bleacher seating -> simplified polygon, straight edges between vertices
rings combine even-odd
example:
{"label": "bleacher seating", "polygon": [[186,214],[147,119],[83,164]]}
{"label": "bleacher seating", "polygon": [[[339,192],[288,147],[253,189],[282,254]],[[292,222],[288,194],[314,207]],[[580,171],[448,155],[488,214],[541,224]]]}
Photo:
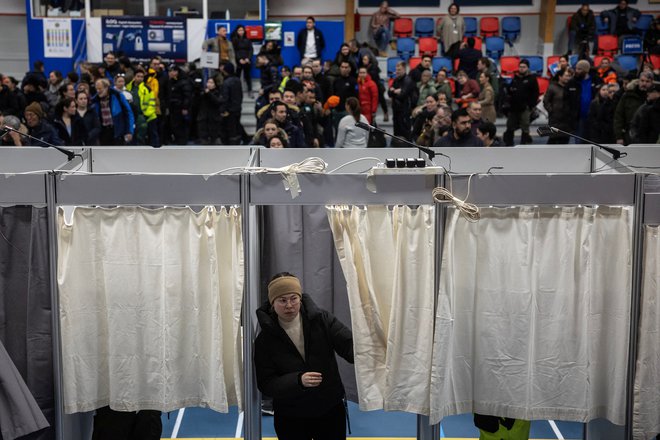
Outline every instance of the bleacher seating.
{"label": "bleacher seating", "polygon": [[599,49],[597,51],[598,55],[607,55],[613,57],[618,51],[618,37],[615,35],[599,35],[597,44]]}
{"label": "bleacher seating", "polygon": [[[481,37],[475,36],[474,37],[475,43],[475,47],[473,47],[477,50],[482,50],[483,45],[483,41]],[[463,41],[466,42],[467,42],[468,36],[464,36]]]}
{"label": "bleacher seating", "polygon": [[500,58],[504,54],[505,43],[504,38],[499,36],[493,36],[485,38],[486,52],[487,56],[496,60]]}
{"label": "bleacher seating", "polygon": [[445,57],[434,57],[432,60],[432,64],[433,72],[436,73],[443,68],[450,73],[453,71],[452,61],[451,58]]}
{"label": "bleacher seating", "polygon": [[621,53],[627,55],[635,54],[639,54],[643,53],[643,41],[640,37],[636,36],[627,36],[622,38],[621,47]]}
{"label": "bleacher seating", "polygon": [[521,18],[517,16],[510,16],[506,17],[503,17],[501,21],[502,35],[507,41],[511,45],[513,41],[517,40],[520,35],[521,31]]}
{"label": "bleacher seating", "polygon": [[465,27],[465,31],[464,36],[476,36],[477,34],[478,29],[477,24],[477,18],[473,17],[464,17]]}
{"label": "bleacher seating", "polygon": [[435,30],[434,20],[429,17],[420,17],[415,20],[415,37],[433,37]]}
{"label": "bleacher seating", "polygon": [[512,78],[517,71],[518,71],[518,67],[521,59],[517,56],[504,56],[499,59],[500,75],[505,78]]}
{"label": "bleacher seating", "polygon": [[436,56],[438,52],[438,43],[436,38],[432,37],[421,37],[418,42],[419,48],[419,52],[420,56],[425,55]]}
{"label": "bleacher seating", "polygon": [[653,21],[653,15],[647,14],[642,14],[638,19],[636,23],[635,24],[635,28],[638,32],[639,31],[643,38],[645,34],[650,28]]}
{"label": "bleacher seating", "polygon": [[595,16],[596,26],[596,34],[597,36],[601,35],[605,35],[609,33],[609,24],[604,22],[600,16],[601,15],[597,15]]}
{"label": "bleacher seating", "polygon": [[539,94],[542,95],[546,92],[549,86],[550,80],[547,78],[540,76],[536,77],[539,90]]}
{"label": "bleacher seating", "polygon": [[[598,68],[600,65],[604,57],[606,56],[598,55],[594,57],[594,67]],[[611,62],[611,59],[610,60]]]}
{"label": "bleacher seating", "polygon": [[546,60],[547,72],[547,76],[552,76],[552,73],[550,69],[550,66],[558,62],[560,57],[562,56],[558,55],[551,55],[553,56],[549,56]]}
{"label": "bleacher seating", "polygon": [[498,17],[483,17],[480,21],[480,35],[484,38],[491,37],[499,35],[499,21]]}
{"label": "bleacher seating", "polygon": [[396,64],[401,61],[405,61],[404,60],[398,57],[391,57],[387,59],[387,76],[391,78],[395,75]]}
{"label": "bleacher seating", "polygon": [[543,74],[543,57],[536,55],[531,55],[529,56],[520,56],[521,59],[526,59],[530,62],[529,67],[531,72],[539,76]]}
{"label": "bleacher seating", "polygon": [[402,17],[394,20],[393,32],[393,36],[397,38],[402,38],[411,37],[413,34],[413,20],[410,18]]}
{"label": "bleacher seating", "polygon": [[627,71],[636,71],[638,68],[638,58],[634,56],[630,55],[619,55],[615,57],[616,63],[622,68]]}
{"label": "bleacher seating", "polygon": [[396,48],[397,54],[401,59],[407,60],[415,54],[416,47],[414,38],[405,37],[403,38],[398,38],[396,41]]}
{"label": "bleacher seating", "polygon": [[579,60],[579,56],[577,54],[573,54],[568,57],[569,65],[573,68],[575,68]]}
{"label": "bleacher seating", "polygon": [[409,60],[409,69],[411,70],[416,68],[421,62],[421,57],[411,57]]}

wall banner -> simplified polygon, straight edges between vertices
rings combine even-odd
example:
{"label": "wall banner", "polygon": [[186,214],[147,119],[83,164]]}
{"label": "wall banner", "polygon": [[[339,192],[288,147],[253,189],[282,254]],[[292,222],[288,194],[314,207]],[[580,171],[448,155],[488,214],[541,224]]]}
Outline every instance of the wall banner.
{"label": "wall banner", "polygon": [[49,58],[73,58],[71,19],[67,18],[43,18],[44,57]]}
{"label": "wall banner", "polygon": [[185,18],[165,17],[154,18],[126,17],[103,17],[102,25],[103,45],[103,54],[111,51],[125,55],[138,62],[148,62],[153,55],[160,55],[165,63],[183,63],[187,61],[187,27]]}

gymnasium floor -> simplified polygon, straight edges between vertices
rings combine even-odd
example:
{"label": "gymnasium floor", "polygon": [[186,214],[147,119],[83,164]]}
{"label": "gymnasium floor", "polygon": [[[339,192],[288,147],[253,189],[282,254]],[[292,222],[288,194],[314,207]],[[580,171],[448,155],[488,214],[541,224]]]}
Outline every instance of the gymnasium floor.
{"label": "gymnasium floor", "polygon": [[[164,439],[176,438],[202,440],[222,440],[242,437],[242,415],[238,414],[236,407],[232,407],[228,414],[220,414],[208,409],[190,408],[163,415],[163,433]],[[361,412],[356,404],[349,402],[349,410],[351,429],[350,440],[412,440],[416,438],[416,416],[412,414],[379,411]],[[582,439],[583,425],[579,423],[546,421],[533,421],[530,439]],[[464,414],[445,418],[441,424],[441,438],[449,440],[468,439],[477,439],[479,435],[473,424],[471,414]],[[262,430],[264,439],[274,439],[273,418],[269,416],[262,416]]]}

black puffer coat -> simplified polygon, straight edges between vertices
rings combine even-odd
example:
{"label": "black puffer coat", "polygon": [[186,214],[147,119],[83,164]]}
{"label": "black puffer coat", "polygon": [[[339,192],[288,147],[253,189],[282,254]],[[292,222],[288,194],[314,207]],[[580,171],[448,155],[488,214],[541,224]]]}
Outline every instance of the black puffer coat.
{"label": "black puffer coat", "polygon": [[[300,312],[303,325],[305,360],[300,354],[284,330],[280,327],[277,316],[270,304],[266,302],[256,311],[261,330],[255,341],[255,362],[258,388],[264,394],[273,397],[273,408],[276,413],[286,416],[305,417],[319,417],[341,402],[344,395],[344,390],[339,373],[335,356],[335,352],[349,362],[353,364],[353,341],[351,331],[330,313],[317,307],[308,295],[303,294]],[[323,379],[319,387],[305,388],[301,385],[300,376],[306,372],[321,372]]]}

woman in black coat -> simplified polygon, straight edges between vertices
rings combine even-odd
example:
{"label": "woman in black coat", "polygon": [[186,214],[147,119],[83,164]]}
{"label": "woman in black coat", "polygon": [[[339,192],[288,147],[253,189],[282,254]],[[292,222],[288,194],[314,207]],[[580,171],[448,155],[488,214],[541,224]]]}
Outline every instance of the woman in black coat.
{"label": "woman in black coat", "polygon": [[248,93],[252,91],[251,69],[252,65],[253,49],[252,42],[247,38],[245,28],[243,25],[238,25],[231,35],[231,41],[234,48],[236,60],[236,75],[240,80],[242,71],[244,80],[246,81]]}
{"label": "woman in black coat", "polygon": [[87,139],[87,131],[83,119],[78,115],[75,100],[69,97],[65,97],[55,106],[55,115],[53,121],[53,125],[57,132],[59,137],[64,141],[64,145],[69,146],[79,146],[86,145]]}
{"label": "woman in black coat", "polygon": [[263,394],[273,398],[274,425],[278,438],[282,440],[292,439],[339,440],[346,438],[346,415],[343,401],[344,391],[335,356],[335,352],[349,362],[353,364],[353,343],[351,331],[330,313],[317,307],[308,295],[303,294],[298,278],[285,272],[274,276],[268,287],[269,300],[256,311],[261,330],[255,341],[255,362],[258,388]]}
{"label": "woman in black coat", "polygon": [[222,102],[220,84],[218,84],[219,78],[215,77],[207,80],[206,88],[200,98],[200,105],[197,117],[197,130],[200,143],[205,145],[212,144],[220,144],[220,131],[222,119],[221,114],[221,108]]}

